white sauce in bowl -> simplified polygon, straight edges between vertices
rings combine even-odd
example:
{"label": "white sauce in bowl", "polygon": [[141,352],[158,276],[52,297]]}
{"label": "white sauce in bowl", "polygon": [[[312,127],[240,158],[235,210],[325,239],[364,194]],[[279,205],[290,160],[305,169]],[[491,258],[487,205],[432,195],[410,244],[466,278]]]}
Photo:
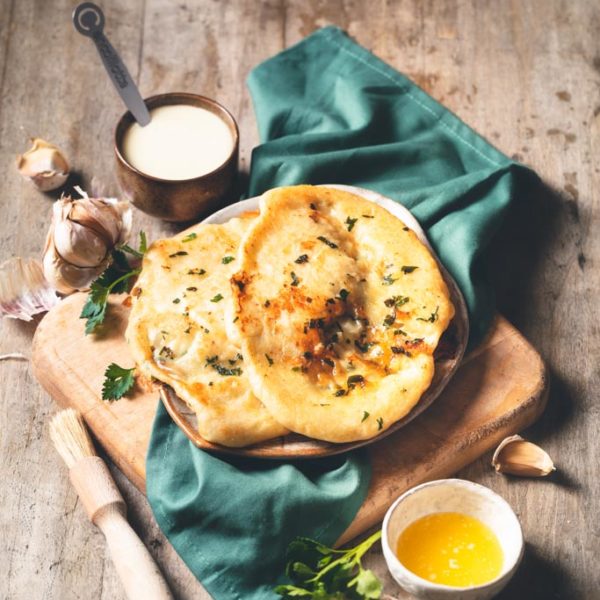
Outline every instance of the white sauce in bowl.
{"label": "white sauce in bowl", "polygon": [[159,106],[150,111],[151,122],[143,128],[134,122],[124,134],[123,147],[124,158],[134,167],[147,175],[168,180],[183,180],[202,176],[220,167],[230,156],[234,143],[233,137],[226,123],[218,116],[206,109],[185,104]]}

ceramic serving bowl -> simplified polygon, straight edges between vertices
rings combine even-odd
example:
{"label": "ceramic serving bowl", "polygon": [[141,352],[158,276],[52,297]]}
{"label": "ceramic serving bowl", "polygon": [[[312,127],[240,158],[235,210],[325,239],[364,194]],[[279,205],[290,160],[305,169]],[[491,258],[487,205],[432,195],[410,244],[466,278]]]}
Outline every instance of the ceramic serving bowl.
{"label": "ceramic serving bowl", "polygon": [[138,170],[128,162],[123,151],[124,134],[134,121],[133,115],[129,112],[125,113],[118,122],[115,132],[115,148],[117,177],[124,196],[142,211],[167,221],[189,221],[223,206],[233,187],[237,173],[239,138],[237,123],[231,114],[219,103],[203,96],[187,93],[167,93],[146,98],[145,102],[149,110],[162,106],[183,104],[195,106],[208,110],[220,118],[228,127],[233,139],[233,146],[230,154],[223,164],[213,171],[198,177],[182,180],[168,180],[149,175]]}
{"label": "ceramic serving bowl", "polygon": [[[430,600],[486,600],[498,594],[514,574],[522,558],[524,545],[522,532],[518,519],[510,506],[503,498],[484,486],[460,479],[444,479],[423,484],[410,489],[397,499],[389,509],[384,519],[382,529],[382,544],[385,560],[392,576],[400,586],[418,598]],[[485,584],[466,587],[456,587],[438,584],[423,579],[406,568],[396,556],[397,540],[405,528],[416,520],[429,514],[439,512],[457,512],[477,518],[485,524],[495,533],[502,548],[504,556],[504,563],[500,576]]]}

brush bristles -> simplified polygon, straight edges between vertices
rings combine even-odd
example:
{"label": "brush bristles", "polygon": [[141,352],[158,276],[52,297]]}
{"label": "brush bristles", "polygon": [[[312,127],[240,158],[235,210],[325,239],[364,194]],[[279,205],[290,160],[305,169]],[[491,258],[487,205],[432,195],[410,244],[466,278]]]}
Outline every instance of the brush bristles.
{"label": "brush bristles", "polygon": [[92,442],[80,413],[71,408],[57,413],[52,419],[50,423],[50,437],[59,454],[70,469],[79,459],[89,456],[93,456],[96,454]]}

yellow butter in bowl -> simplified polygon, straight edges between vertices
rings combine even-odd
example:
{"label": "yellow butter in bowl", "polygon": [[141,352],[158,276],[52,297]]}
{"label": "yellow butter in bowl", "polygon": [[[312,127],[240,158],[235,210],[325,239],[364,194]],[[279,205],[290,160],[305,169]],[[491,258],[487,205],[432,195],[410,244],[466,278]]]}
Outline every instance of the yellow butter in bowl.
{"label": "yellow butter in bowl", "polygon": [[397,555],[402,564],[418,576],[429,581],[449,586],[462,587],[480,585],[493,580],[501,573],[504,560],[503,552],[497,537],[491,529],[477,518],[456,512],[442,512],[427,515],[418,519],[409,525],[400,535],[397,545]]}

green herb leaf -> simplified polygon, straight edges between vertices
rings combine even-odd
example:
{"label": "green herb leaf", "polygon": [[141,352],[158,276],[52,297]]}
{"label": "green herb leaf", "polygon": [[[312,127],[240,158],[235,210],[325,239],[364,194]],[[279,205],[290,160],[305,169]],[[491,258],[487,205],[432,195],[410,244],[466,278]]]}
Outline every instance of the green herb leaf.
{"label": "green herb leaf", "polygon": [[438,317],[439,306],[437,306],[435,310],[428,318],[424,318],[418,317],[417,320],[426,322],[430,322],[433,323],[437,321]]}
{"label": "green herb leaf", "polygon": [[354,226],[358,219],[357,218],[353,218],[347,217],[345,223],[347,226],[348,233],[349,232],[351,232],[354,227]]}
{"label": "green herb leaf", "polygon": [[189,242],[197,238],[197,233],[193,232],[185,236],[182,240],[183,243]]}
{"label": "green herb leaf", "polygon": [[195,268],[197,269],[191,269],[187,271],[187,274],[192,275],[203,275],[207,272],[205,270],[200,268]]}
{"label": "green herb leaf", "polygon": [[265,356],[268,362],[269,366],[272,366],[274,363],[273,359],[267,354],[265,354]]}
{"label": "green herb leaf", "polygon": [[178,251],[169,255],[169,258],[179,257],[180,256],[184,256],[188,255],[188,252],[184,251]]}
{"label": "green herb leaf", "polygon": [[382,285],[389,286],[391,286],[397,279],[392,277],[392,275],[388,274],[389,275],[385,275],[382,280]]}
{"label": "green herb leaf", "polygon": [[406,274],[411,273],[417,269],[419,268],[416,266],[402,266],[401,269],[402,272]]}
{"label": "green herb leaf", "polygon": [[325,546],[316,541],[306,538],[297,538],[288,546],[286,576],[291,580],[291,584],[277,586],[274,591],[284,598],[310,598],[314,600],[378,600],[381,596],[382,586],[371,570],[363,569],[361,562],[363,556],[382,535],[379,531],[354,547],[346,550],[336,550]]}
{"label": "green herb leaf", "polygon": [[383,427],[383,419],[384,418],[380,417],[378,419],[377,417],[378,430],[381,430]]}
{"label": "green herb leaf", "polygon": [[299,256],[298,257],[294,262],[297,264],[303,264],[308,262],[309,260],[309,258],[307,254],[303,254]]}
{"label": "green herb leaf", "polygon": [[338,245],[333,242],[332,242],[325,237],[323,236],[318,236],[317,239],[328,246],[333,249],[337,249],[338,247]]}
{"label": "green herb leaf", "polygon": [[295,273],[295,272],[292,271],[290,274],[292,280],[291,285],[291,286],[295,287],[299,285],[300,281],[300,280]]}
{"label": "green herb leaf", "polygon": [[134,374],[135,368],[126,369],[115,363],[111,363],[107,368],[104,374],[104,380],[102,390],[102,399],[111,401],[120,399],[134,386]]}
{"label": "green herb leaf", "polygon": [[366,411],[363,412],[363,418],[362,416],[361,422],[364,422],[370,415],[370,413]]}
{"label": "green herb leaf", "polygon": [[209,300],[214,303],[216,303],[222,300],[223,298],[222,294],[219,293]]}
{"label": "green herb leaf", "polygon": [[341,289],[339,293],[339,298],[343,301],[345,301],[349,295],[350,293],[349,291],[345,289]]}
{"label": "green herb leaf", "polygon": [[235,260],[235,257],[233,256],[226,256],[222,258],[222,264],[228,264]]}
{"label": "green herb leaf", "polygon": [[411,298],[401,295],[393,296],[385,300],[384,303],[387,307],[399,307],[409,302]]}

